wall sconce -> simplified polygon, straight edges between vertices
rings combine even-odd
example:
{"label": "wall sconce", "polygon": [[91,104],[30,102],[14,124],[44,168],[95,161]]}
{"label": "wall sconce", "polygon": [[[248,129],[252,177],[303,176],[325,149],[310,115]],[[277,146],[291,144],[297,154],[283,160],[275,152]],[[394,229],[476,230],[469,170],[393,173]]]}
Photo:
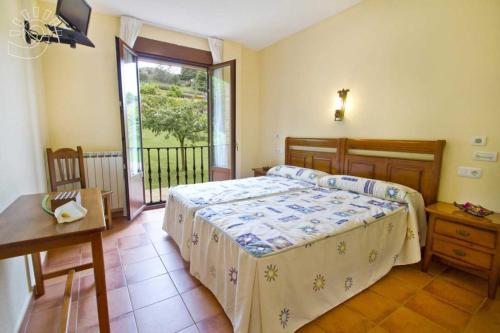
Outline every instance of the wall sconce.
{"label": "wall sconce", "polygon": [[346,103],[347,95],[349,91],[349,89],[343,89],[338,91],[339,99],[340,102],[338,106],[339,107],[335,112],[335,121],[342,121],[344,117]]}

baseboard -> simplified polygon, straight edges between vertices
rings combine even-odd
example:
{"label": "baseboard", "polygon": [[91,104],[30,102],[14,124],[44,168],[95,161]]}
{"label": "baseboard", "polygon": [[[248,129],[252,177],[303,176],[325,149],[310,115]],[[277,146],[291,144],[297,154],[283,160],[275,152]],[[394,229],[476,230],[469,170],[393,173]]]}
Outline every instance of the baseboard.
{"label": "baseboard", "polygon": [[[24,307],[24,313],[21,320],[18,323],[17,328],[18,326],[17,333],[24,333],[27,331],[31,314],[34,306],[35,296],[35,289],[34,274],[32,271],[32,265],[28,263],[27,270],[28,268],[31,284],[31,289],[30,296],[27,301]],[[46,252],[41,252],[42,267],[44,267],[46,262]],[[31,256],[26,256],[26,260],[31,261]]]}
{"label": "baseboard", "polygon": [[19,333],[23,333],[27,332],[28,327],[30,318],[34,305],[34,289],[32,289],[31,294],[29,298],[25,307],[24,314],[19,324],[17,332]]}
{"label": "baseboard", "polygon": [[122,208],[114,208],[116,209],[112,209],[112,215],[113,219],[115,217],[121,217],[125,216],[124,211],[124,209]]}

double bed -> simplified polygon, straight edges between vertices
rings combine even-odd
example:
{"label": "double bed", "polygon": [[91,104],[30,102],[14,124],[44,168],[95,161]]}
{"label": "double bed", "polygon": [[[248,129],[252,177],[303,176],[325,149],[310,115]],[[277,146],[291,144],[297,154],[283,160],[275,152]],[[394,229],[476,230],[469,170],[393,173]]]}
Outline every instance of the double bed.
{"label": "double bed", "polygon": [[[164,217],[163,228],[177,244],[184,260],[189,261],[189,253],[192,240],[192,229],[195,213],[199,210],[210,205],[225,203],[283,193],[291,192],[316,186],[318,177],[337,172],[340,166],[341,139],[321,139],[319,145],[323,145],[325,150],[320,153],[321,160],[318,166],[313,170],[306,168],[292,167],[276,171],[272,170],[265,176],[187,185],[182,185],[170,188]],[[310,141],[309,146],[318,146],[317,141]],[[296,176],[297,172],[305,172]]]}
{"label": "double bed", "polygon": [[[287,138],[286,161],[292,168],[282,174],[289,181],[302,181],[296,171],[307,168],[346,174],[330,176],[320,173],[312,186],[284,186],[273,193],[254,191],[252,195],[228,196],[214,202],[204,202],[190,211],[189,237],[184,236],[184,245],[190,264],[190,272],[212,291],[230,319],[236,332],[292,332],[371,285],[388,273],[393,266],[414,263],[420,261],[420,247],[425,239],[425,221],[424,206],[436,197],[443,141],[397,141],[333,139],[301,139]],[[175,231],[169,227],[169,201],[166,214],[166,232]],[[178,206],[180,193],[173,191],[173,206]],[[417,155],[394,156],[394,152]],[[271,177],[280,177],[281,167]],[[336,147],[327,147],[334,141]]]}

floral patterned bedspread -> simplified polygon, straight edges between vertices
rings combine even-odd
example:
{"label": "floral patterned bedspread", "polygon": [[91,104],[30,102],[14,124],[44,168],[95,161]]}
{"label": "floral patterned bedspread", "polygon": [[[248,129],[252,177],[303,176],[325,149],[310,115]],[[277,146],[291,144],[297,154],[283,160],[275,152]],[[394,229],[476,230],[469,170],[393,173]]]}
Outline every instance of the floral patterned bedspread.
{"label": "floral patterned bedspread", "polygon": [[[234,240],[246,251],[256,257],[261,257],[273,254],[322,239],[361,226],[365,227],[378,219],[390,214],[399,209],[405,209],[406,205],[402,203],[389,201],[342,190],[319,187],[306,190],[263,198],[207,207],[198,212],[198,216],[229,236]],[[195,229],[192,235],[192,243],[196,244],[199,237]]]}
{"label": "floral patterned bedspread", "polygon": [[420,251],[417,215],[408,213],[415,209],[421,211],[424,207],[412,207],[412,202],[397,202],[370,195],[335,188],[317,187],[284,194],[212,206],[199,210],[196,214],[191,237],[190,272],[213,292],[229,317],[236,332],[292,332],[337,305],[368,287],[382,277],[395,265],[414,263],[420,261]]}
{"label": "floral patterned bedspread", "polygon": [[[191,242],[192,226],[195,212],[201,208],[219,203],[224,203],[258,197],[310,188],[316,186],[314,183],[288,177],[274,176],[263,176],[224,181],[186,185],[182,185],[170,188],[165,212],[163,228],[174,240],[180,248],[181,255],[185,260],[189,260],[189,250]],[[296,172],[300,172],[299,167]]]}

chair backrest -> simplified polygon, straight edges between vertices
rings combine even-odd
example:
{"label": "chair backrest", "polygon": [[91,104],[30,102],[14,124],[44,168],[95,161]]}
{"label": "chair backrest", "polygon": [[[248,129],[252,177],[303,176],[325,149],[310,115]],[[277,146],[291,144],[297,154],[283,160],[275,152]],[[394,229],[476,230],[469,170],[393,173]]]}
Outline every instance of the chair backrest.
{"label": "chair backrest", "polygon": [[76,183],[80,183],[80,188],[86,188],[85,173],[84,169],[83,152],[81,146],[78,146],[76,151],[70,148],[64,148],[54,151],[50,148],[47,149],[47,158],[48,162],[51,191],[58,191],[58,186],[61,186]]}

